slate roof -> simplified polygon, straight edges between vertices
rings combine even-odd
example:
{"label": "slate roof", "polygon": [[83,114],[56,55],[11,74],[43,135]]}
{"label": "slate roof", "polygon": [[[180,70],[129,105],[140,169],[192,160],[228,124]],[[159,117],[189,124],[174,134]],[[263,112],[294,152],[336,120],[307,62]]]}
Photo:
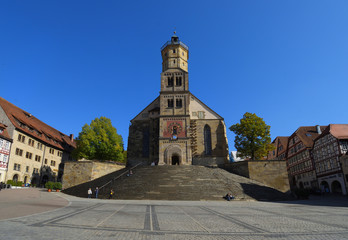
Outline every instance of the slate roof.
{"label": "slate roof", "polygon": [[47,144],[59,149],[69,151],[76,147],[76,143],[68,136],[41,121],[34,116],[27,112],[21,109],[4,99],[5,98],[0,97],[0,105],[13,125],[19,130],[34,138],[46,143]]}

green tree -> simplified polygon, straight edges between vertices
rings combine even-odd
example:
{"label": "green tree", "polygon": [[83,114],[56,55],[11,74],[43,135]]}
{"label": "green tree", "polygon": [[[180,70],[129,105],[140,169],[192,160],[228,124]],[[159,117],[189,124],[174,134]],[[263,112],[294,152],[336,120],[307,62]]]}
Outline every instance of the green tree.
{"label": "green tree", "polygon": [[76,140],[77,148],[74,150],[73,155],[76,159],[86,158],[86,159],[103,161],[110,160],[121,162],[123,162],[127,159],[124,159],[125,154],[123,152],[123,140],[121,135],[117,134],[117,130],[111,125],[111,120],[105,117],[101,117],[93,120],[90,125],[86,124],[83,126],[82,130]]}
{"label": "green tree", "polygon": [[273,150],[274,147],[271,143],[270,130],[270,126],[265,123],[263,119],[254,114],[246,112],[243,116],[239,123],[232,125],[229,129],[236,134],[235,141],[235,146],[237,150],[240,157],[249,157],[253,160],[257,159],[261,159],[267,155],[269,150]]}

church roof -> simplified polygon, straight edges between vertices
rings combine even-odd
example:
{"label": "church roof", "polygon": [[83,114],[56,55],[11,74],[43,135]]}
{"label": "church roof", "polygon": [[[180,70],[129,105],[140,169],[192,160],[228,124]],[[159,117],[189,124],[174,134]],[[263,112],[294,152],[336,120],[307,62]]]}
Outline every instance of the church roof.
{"label": "church roof", "polygon": [[200,100],[194,95],[190,92],[191,96],[193,97],[201,104],[209,110],[214,114],[220,119],[223,120],[223,117],[222,117],[214,111]]}
{"label": "church roof", "polygon": [[[140,112],[140,113],[135,116],[131,121],[130,119],[131,123],[133,121],[139,116],[144,113],[146,112],[144,111],[157,101],[159,100],[159,96],[155,99],[149,104],[141,111]],[[152,107],[154,108],[149,109],[148,112],[153,111],[155,111],[153,110],[157,107]],[[159,107],[158,108],[159,110]]]}

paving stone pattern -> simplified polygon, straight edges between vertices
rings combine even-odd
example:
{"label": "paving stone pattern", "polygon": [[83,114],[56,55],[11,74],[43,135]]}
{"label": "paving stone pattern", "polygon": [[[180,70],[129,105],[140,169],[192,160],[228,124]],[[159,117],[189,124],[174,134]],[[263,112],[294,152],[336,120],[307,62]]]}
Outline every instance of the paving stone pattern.
{"label": "paving stone pattern", "polygon": [[133,176],[127,177],[125,173],[120,171],[103,178],[103,182],[99,179],[65,190],[65,193],[81,197],[87,197],[87,191],[90,186],[93,190],[96,186],[100,186],[119,175],[121,176],[102,189],[100,193],[100,198],[108,198],[111,187],[115,192],[115,199],[133,199],[144,200],[144,199],[157,200],[224,200],[222,198],[227,192],[231,192],[239,200],[290,200],[290,196],[256,181],[234,174],[219,168],[189,165],[190,166],[170,166],[144,166],[133,169]]}
{"label": "paving stone pattern", "polygon": [[274,202],[240,201],[223,202],[219,201],[142,201],[83,199],[62,194],[57,192],[56,194],[66,198],[71,202],[68,206],[54,211],[23,217],[0,221],[0,239],[133,239],[278,239],[348,239],[348,206],[346,197],[340,204],[331,204],[334,206],[317,206],[310,201]]}

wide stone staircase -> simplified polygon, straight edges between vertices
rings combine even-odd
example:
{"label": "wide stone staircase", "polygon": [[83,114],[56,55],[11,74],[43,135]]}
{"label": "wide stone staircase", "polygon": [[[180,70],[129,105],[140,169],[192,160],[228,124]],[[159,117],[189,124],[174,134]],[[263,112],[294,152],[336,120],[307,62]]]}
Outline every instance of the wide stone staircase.
{"label": "wide stone staircase", "polygon": [[194,166],[195,165],[185,166],[140,166],[132,169],[133,174],[127,177],[128,169],[120,170],[92,181],[64,190],[65,193],[81,197],[87,197],[87,192],[88,188],[96,189],[97,185],[100,189],[99,198],[108,198],[111,189],[115,191],[114,199],[151,200],[223,200],[222,196],[231,191],[236,200],[259,200],[270,201],[289,200],[293,199],[289,195],[247,178],[230,173],[222,169],[214,167]]}

